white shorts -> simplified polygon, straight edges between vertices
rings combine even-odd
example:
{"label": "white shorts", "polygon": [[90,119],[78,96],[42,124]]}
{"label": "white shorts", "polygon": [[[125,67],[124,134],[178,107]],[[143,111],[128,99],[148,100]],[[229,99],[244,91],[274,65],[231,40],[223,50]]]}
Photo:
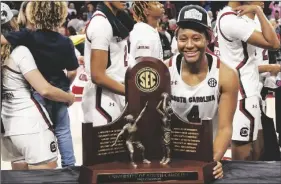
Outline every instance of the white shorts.
{"label": "white shorts", "polygon": [[121,115],[124,109],[125,105],[125,97],[120,95],[115,94],[107,90],[97,86],[94,84],[90,82],[88,82],[84,89],[83,93],[82,102],[82,108],[84,116],[84,121],[85,123],[89,122],[93,122],[93,126],[97,126],[106,125],[106,124],[115,120]]}
{"label": "white shorts", "polygon": [[233,129],[232,140],[241,141],[254,141],[257,139],[258,129],[261,123],[261,118],[260,101],[260,97],[258,96],[251,96],[253,97],[246,98],[238,101],[236,110],[234,115],[233,122]]}
{"label": "white shorts", "polygon": [[42,163],[46,163],[57,160],[57,145],[55,137],[53,132],[48,129],[42,131],[38,133],[21,135],[17,135],[2,137],[1,142],[1,152],[3,161],[16,162],[25,162],[30,165],[37,165]]}

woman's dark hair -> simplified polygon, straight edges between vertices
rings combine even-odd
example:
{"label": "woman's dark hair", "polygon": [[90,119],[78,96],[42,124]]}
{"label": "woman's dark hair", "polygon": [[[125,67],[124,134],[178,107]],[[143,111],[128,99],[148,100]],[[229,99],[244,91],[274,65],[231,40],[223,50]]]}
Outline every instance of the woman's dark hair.
{"label": "woman's dark hair", "polygon": [[77,35],[76,30],[71,26],[67,28],[69,33],[69,36],[76,35]]}

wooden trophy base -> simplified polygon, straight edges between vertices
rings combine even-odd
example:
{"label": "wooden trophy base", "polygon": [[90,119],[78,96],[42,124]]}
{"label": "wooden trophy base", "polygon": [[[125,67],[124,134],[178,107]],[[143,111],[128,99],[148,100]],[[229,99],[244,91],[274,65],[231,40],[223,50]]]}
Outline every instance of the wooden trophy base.
{"label": "wooden trophy base", "polygon": [[213,169],[217,162],[206,163],[206,162],[183,160],[174,160],[168,165],[162,165],[157,161],[153,161],[149,164],[137,163],[137,167],[135,167],[129,163],[116,162],[110,163],[99,164],[91,166],[82,166],[80,171],[79,182],[81,184],[104,184],[111,183],[109,184],[126,183],[146,183],[150,184],[169,183],[200,183],[200,184],[209,182],[209,181],[213,180]]}

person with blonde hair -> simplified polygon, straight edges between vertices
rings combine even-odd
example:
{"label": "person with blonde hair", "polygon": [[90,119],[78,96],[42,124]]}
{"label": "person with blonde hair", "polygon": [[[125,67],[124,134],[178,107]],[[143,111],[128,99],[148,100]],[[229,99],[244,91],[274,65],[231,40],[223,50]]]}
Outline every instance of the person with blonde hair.
{"label": "person with blonde hair", "polygon": [[33,29],[33,25],[27,20],[26,15],[26,8],[28,4],[29,1],[24,1],[21,5],[18,15],[17,20],[17,24],[18,22],[19,27],[24,28]]}
{"label": "person with blonde hair", "polygon": [[[1,35],[1,44],[5,44],[9,43],[14,46],[23,45],[27,47],[31,52],[34,58],[38,68],[47,81],[65,91],[69,91],[71,82],[73,81],[76,75],[76,70],[79,66],[74,50],[73,42],[68,38],[58,33],[58,29],[65,21],[67,14],[67,6],[66,2],[56,1],[29,1],[26,7],[26,15],[27,19],[34,27],[37,31],[32,31],[28,29],[22,29],[18,32],[11,32],[7,34]],[[53,102],[44,98],[35,91],[33,95],[38,102],[45,106],[54,124],[55,134],[58,140],[58,145],[62,159],[62,167],[73,166],[75,162],[70,125],[70,121],[68,113],[68,105],[64,103]],[[63,73],[66,69],[67,74]]]}
{"label": "person with blonde hair", "polygon": [[[31,169],[51,169],[57,167],[57,146],[52,127],[52,123],[46,111],[46,109],[35,100],[31,93],[31,87],[35,89],[42,96],[51,100],[66,103],[70,105],[74,102],[75,98],[73,94],[64,92],[64,91],[53,86],[47,82],[37,68],[33,56],[27,47],[23,46],[18,46],[11,50],[11,44],[1,45],[1,61],[2,77],[3,81],[2,85],[3,89],[2,97],[2,108],[1,117],[5,131],[1,140],[2,145],[1,148],[2,159],[5,161],[11,161],[12,169],[16,170]],[[1,34],[6,34],[17,30],[17,24],[13,18],[9,6],[4,3],[1,3],[1,11],[5,12],[1,18]]]}

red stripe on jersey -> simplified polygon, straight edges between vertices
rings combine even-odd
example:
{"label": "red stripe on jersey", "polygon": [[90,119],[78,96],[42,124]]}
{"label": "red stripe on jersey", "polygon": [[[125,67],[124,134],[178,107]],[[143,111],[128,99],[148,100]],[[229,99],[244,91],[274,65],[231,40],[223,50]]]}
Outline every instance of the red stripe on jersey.
{"label": "red stripe on jersey", "polygon": [[243,59],[236,68],[238,72],[240,86],[239,84],[239,90],[241,94],[242,98],[246,98],[247,97],[245,92],[243,84],[241,80],[241,75],[240,70],[247,62],[249,57],[248,54],[247,47],[247,43],[246,43],[242,41],[242,44],[244,57]]}
{"label": "red stripe on jersey", "polygon": [[226,37],[222,32],[220,26],[220,22],[221,18],[227,15],[237,15],[237,13],[233,12],[226,12],[224,13],[220,16],[218,24],[220,33],[221,33],[222,37],[226,40],[230,42],[232,42],[232,40],[230,40],[227,38]]}
{"label": "red stripe on jersey", "polygon": [[213,56],[217,57],[207,46],[206,50],[206,54],[207,53]]}
{"label": "red stripe on jersey", "polygon": [[221,63],[220,59],[217,59],[217,68],[220,68],[220,63]]}
{"label": "red stripe on jersey", "polygon": [[85,27],[85,32],[86,38],[91,44],[91,40],[88,38],[87,34],[87,30],[90,23],[93,18],[97,16],[101,16],[105,18],[108,18],[106,16],[100,13],[96,13],[98,14],[94,14],[88,22]]}
{"label": "red stripe on jersey", "polygon": [[253,141],[253,135],[254,129],[255,119],[251,114],[246,108],[245,105],[246,105],[245,103],[245,99],[243,99],[239,101],[239,109],[250,121],[250,128],[249,132],[250,132],[249,136],[249,140],[250,142]]}
{"label": "red stripe on jersey", "polygon": [[42,116],[44,120],[48,126],[50,130],[54,132],[53,126],[51,124],[49,120],[43,110],[41,106],[36,100],[37,99],[33,99],[35,98],[31,95],[31,100],[33,101],[36,106],[38,110]]}
{"label": "red stripe on jersey", "polygon": [[102,93],[102,89],[101,87],[97,87],[96,96],[96,109],[106,120],[107,118],[108,123],[112,121],[112,118],[109,113],[105,111],[106,110],[102,108],[101,103]]}
{"label": "red stripe on jersey", "polygon": [[172,56],[169,60],[169,67],[173,66],[172,65],[172,61],[173,57]]}

